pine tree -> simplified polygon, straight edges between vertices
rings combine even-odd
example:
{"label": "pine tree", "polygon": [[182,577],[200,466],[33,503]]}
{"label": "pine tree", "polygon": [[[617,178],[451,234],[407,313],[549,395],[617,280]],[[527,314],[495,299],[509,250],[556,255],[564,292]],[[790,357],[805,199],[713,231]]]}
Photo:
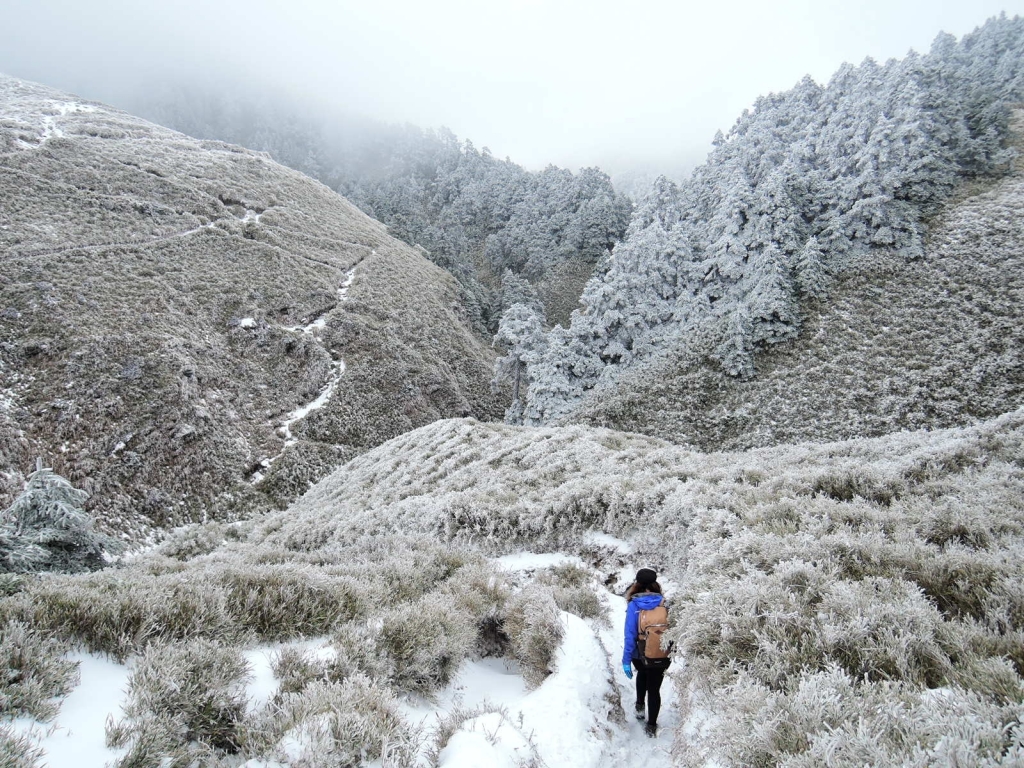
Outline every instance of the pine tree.
{"label": "pine tree", "polygon": [[93,531],[93,521],[83,508],[88,494],[72,486],[70,482],[49,468],[43,468],[40,461],[35,472],[30,475],[24,490],[2,515],[2,535],[6,541],[0,540],[0,555],[6,570],[52,570],[73,572],[97,569],[104,566],[103,549],[106,537]]}
{"label": "pine tree", "polygon": [[546,344],[543,328],[544,320],[539,302],[515,303],[504,312],[493,344],[506,350],[506,354],[495,361],[494,374],[491,385],[495,390],[505,383],[511,383],[513,400],[506,412],[506,422],[513,424],[522,423],[525,396],[530,382],[530,366],[538,361]]}

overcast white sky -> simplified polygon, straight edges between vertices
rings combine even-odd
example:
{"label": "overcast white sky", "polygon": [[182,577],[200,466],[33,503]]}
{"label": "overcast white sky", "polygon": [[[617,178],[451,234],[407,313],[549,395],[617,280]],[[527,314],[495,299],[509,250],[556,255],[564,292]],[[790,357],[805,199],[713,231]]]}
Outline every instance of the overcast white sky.
{"label": "overcast white sky", "polygon": [[901,57],[911,48],[924,53],[942,29],[960,37],[997,13],[1024,14],[1024,0],[736,0],[732,2],[565,0],[287,0],[168,0],[158,3],[145,0],[0,0],[0,71],[102,98],[123,81],[142,76],[151,81],[174,73],[243,76],[249,84],[268,83],[332,100],[374,117],[432,127],[447,125],[458,135],[532,168],[551,162],[572,167],[597,164],[613,172],[637,165],[675,167],[702,161],[716,129],[726,130],[759,94],[788,89],[807,73],[824,83],[842,62]]}

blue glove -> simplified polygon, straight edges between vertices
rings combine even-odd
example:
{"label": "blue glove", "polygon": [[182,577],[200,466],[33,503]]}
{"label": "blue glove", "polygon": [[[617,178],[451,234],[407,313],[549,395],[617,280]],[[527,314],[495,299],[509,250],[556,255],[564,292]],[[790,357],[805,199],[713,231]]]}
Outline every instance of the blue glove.
{"label": "blue glove", "polygon": [[623,664],[623,670],[625,674],[628,679],[633,679],[633,671],[631,665],[627,664]]}

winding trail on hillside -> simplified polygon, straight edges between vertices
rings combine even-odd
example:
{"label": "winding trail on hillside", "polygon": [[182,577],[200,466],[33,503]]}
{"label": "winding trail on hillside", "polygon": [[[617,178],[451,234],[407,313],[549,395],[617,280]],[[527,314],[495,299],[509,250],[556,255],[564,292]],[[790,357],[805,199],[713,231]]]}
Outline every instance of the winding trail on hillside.
{"label": "winding trail on hillside", "polygon": [[[281,457],[288,448],[298,442],[291,430],[292,426],[313,412],[322,408],[330,401],[338,384],[346,369],[345,359],[332,360],[331,372],[327,382],[314,399],[288,413],[275,427],[275,431],[284,441],[281,451],[272,457],[265,458],[260,462],[261,469],[253,473],[250,478],[250,484],[258,484],[265,476],[266,471]],[[315,318],[305,326],[280,326],[283,330],[316,338],[326,326],[326,317],[348,298],[348,291],[355,278],[359,262],[346,272],[345,279],[337,290],[337,304],[333,307]],[[375,249],[371,254],[376,255]]]}

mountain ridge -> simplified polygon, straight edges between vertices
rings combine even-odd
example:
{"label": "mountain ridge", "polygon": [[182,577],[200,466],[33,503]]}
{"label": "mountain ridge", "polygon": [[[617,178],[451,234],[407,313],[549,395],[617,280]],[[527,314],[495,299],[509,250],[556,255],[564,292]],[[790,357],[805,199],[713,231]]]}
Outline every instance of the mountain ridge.
{"label": "mountain ridge", "polygon": [[[38,454],[92,495],[90,503],[113,527],[136,532],[205,515],[236,515],[283,504],[343,458],[440,415],[499,415],[498,397],[489,388],[493,353],[469,328],[455,281],[327,187],[256,153],[219,142],[195,140],[106,107],[10,78],[1,78],[0,99],[8,106],[0,126],[0,179],[11,202],[0,214],[0,323],[5,384],[0,452],[8,468],[1,493],[8,498],[20,489],[22,473]],[[247,478],[283,449],[276,429],[284,415],[318,397],[342,359],[348,366],[329,402],[294,429],[298,440],[256,487]],[[354,268],[354,281],[343,305],[337,291]],[[298,331],[319,317],[322,328]]]}

